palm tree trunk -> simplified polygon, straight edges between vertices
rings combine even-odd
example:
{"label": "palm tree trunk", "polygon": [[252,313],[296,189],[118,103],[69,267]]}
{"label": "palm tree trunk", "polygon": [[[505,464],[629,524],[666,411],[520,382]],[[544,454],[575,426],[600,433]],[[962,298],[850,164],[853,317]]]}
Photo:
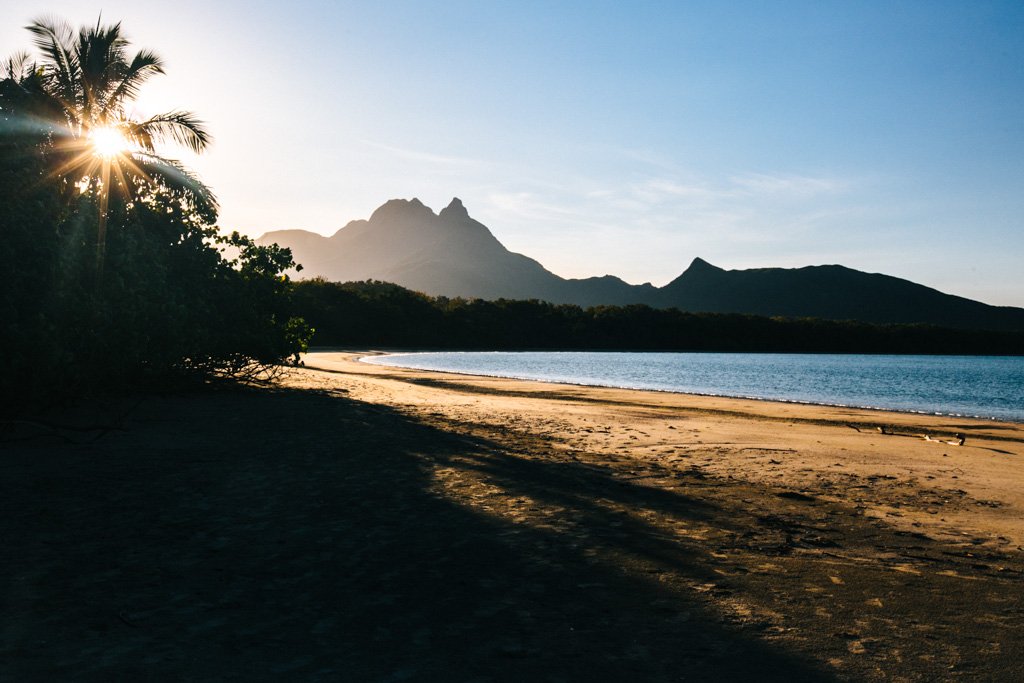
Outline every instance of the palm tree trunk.
{"label": "palm tree trunk", "polygon": [[96,250],[96,266],[97,286],[102,280],[104,266],[106,239],[107,217],[109,201],[110,160],[105,158],[102,162],[101,169],[101,186],[99,190],[99,209]]}

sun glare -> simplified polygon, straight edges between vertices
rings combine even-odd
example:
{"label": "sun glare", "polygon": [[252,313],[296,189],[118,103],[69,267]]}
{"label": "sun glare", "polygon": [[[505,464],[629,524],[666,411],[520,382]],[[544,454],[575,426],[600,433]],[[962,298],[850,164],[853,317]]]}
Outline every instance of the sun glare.
{"label": "sun glare", "polygon": [[115,157],[128,151],[129,147],[129,142],[116,128],[106,127],[93,128],[89,135],[89,139],[95,155],[105,158]]}

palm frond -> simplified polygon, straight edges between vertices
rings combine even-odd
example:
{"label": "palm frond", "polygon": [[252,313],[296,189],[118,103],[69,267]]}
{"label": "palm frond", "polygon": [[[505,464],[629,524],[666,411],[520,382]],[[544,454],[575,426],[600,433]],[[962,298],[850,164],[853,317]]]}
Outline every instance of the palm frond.
{"label": "palm frond", "polygon": [[138,52],[127,66],[124,73],[108,96],[102,114],[106,116],[114,116],[122,110],[124,102],[136,99],[140,86],[154,74],[164,74],[163,63],[162,59],[152,51],[143,50]]}
{"label": "palm frond", "polygon": [[94,28],[81,30],[78,35],[77,54],[81,70],[81,80],[84,97],[85,118],[92,123],[102,123],[111,95],[128,69],[125,53],[128,42],[121,33],[120,23],[105,27],[99,24]]}
{"label": "palm frond", "polygon": [[190,112],[182,111],[172,111],[152,117],[143,122],[126,122],[125,129],[129,138],[143,149],[151,152],[155,150],[153,144],[169,141],[184,146],[197,153],[203,152],[213,139],[202,122]]}
{"label": "palm frond", "polygon": [[35,65],[31,60],[31,56],[25,52],[21,52],[13,55],[6,60],[3,65],[3,73],[5,78],[20,84],[29,78],[35,70]]}
{"label": "palm frond", "polygon": [[161,183],[171,190],[185,195],[192,204],[198,209],[214,213],[219,210],[219,202],[210,188],[206,185],[191,171],[178,161],[147,152],[137,152],[132,155],[134,164],[140,172],[150,179]]}
{"label": "palm frond", "polygon": [[77,58],[74,41],[74,32],[68,23],[58,19],[45,17],[36,20],[26,28],[35,36],[34,43],[47,60],[43,65],[48,77],[53,81],[53,94],[64,102],[69,111],[80,102],[80,91],[78,85],[80,81],[80,65]]}

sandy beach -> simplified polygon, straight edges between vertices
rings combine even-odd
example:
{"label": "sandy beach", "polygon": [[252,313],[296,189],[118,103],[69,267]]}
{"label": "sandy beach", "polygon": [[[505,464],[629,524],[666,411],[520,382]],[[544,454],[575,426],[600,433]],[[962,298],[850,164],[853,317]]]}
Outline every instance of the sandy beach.
{"label": "sandy beach", "polygon": [[95,402],[35,423],[8,424],[3,434],[0,533],[4,543],[0,678],[12,680],[548,680],[1024,680],[1024,424],[542,383],[399,369],[360,363],[358,353],[312,354],[275,387]]}

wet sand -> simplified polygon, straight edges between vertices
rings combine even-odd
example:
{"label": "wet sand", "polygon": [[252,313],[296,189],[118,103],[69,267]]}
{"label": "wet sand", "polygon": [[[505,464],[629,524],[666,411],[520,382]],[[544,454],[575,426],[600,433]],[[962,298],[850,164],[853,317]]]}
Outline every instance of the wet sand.
{"label": "wet sand", "polygon": [[9,425],[3,447],[2,536],[5,547],[0,678],[148,679],[329,680],[1021,680],[1024,676],[1024,465],[1024,426],[997,422],[539,383],[397,369],[358,363],[354,354],[315,354],[276,387],[94,404],[60,418],[78,430]]}

